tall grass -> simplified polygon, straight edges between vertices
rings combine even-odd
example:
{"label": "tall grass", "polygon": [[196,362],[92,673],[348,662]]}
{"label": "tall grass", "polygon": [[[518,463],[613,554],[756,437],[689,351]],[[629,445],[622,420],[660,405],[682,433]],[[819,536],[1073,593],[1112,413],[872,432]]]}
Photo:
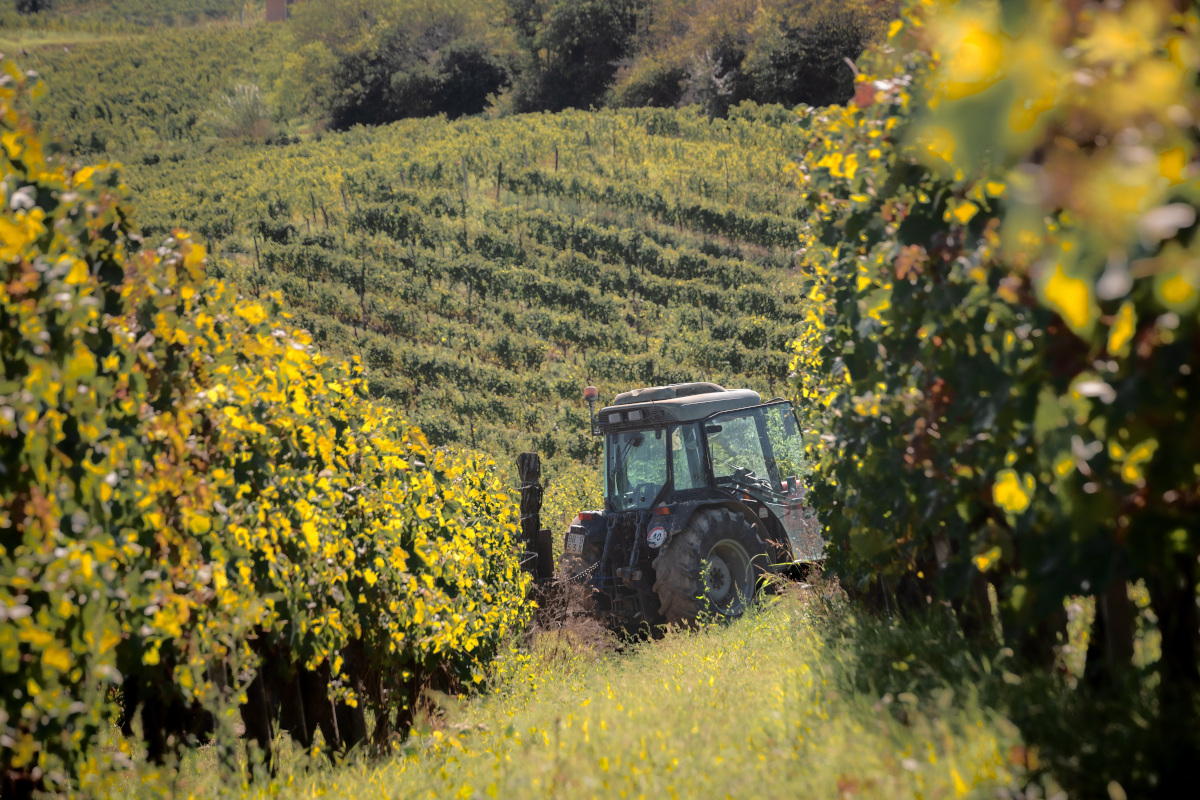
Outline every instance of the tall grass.
{"label": "tall grass", "polygon": [[[514,647],[488,682],[486,693],[468,699],[440,696],[403,750],[390,760],[372,762],[352,757],[337,769],[291,755],[274,782],[255,784],[253,791],[287,798],[326,797],[533,798],[556,797],[791,797],[795,796],[926,797],[993,796],[1025,789],[1027,754],[1016,726],[981,704],[975,691],[936,683],[889,695],[857,685],[863,653],[854,636],[860,624],[811,586],[769,598],[740,621],[691,633],[674,632],[659,640],[616,646],[612,640],[565,631],[540,635],[523,648]],[[203,754],[183,775],[182,790],[202,796],[217,788],[205,774]],[[862,635],[880,635],[868,624]]]}
{"label": "tall grass", "polygon": [[211,113],[212,126],[217,134],[226,138],[254,141],[264,141],[270,139],[275,133],[272,111],[257,85],[249,84],[240,84],[230,93],[221,95]]}

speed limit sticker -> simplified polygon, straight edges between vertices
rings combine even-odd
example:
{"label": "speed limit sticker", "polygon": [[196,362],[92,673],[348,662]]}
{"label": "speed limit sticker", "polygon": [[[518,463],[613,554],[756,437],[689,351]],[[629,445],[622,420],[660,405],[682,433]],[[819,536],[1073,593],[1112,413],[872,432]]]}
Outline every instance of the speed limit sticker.
{"label": "speed limit sticker", "polygon": [[660,547],[664,542],[666,538],[666,531],[662,526],[658,526],[647,532],[647,544],[653,549]]}

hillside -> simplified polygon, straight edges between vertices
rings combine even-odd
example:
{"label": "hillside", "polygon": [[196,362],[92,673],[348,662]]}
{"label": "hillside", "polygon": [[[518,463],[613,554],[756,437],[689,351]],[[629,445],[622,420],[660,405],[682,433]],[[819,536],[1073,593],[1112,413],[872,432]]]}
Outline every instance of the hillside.
{"label": "hillside", "polygon": [[276,146],[228,145],[192,150],[190,158],[128,165],[129,182],[141,200],[139,221],[150,238],[179,225],[205,235],[224,272],[254,294],[277,291],[323,349],[362,358],[374,393],[409,409],[435,444],[464,444],[503,453],[534,447],[548,457],[586,458],[593,450],[579,391],[588,381],[600,385],[604,398],[634,386],[703,379],[755,388],[768,397],[785,392],[789,347],[802,313],[803,284],[793,257],[802,215],[798,195],[787,186],[782,168],[806,140],[802,120],[783,109],[747,107],[727,120],[710,120],[688,111],[642,110],[486,119],[409,121]]}
{"label": "hillside", "polygon": [[[76,104],[54,99],[56,128],[71,132],[74,151],[135,150],[157,143],[139,134],[113,148],[117,136],[79,137],[79,127],[91,127],[93,103],[131,114],[137,126],[144,109],[126,110],[122,95],[137,86],[139,105],[156,95],[174,115],[180,106],[207,110],[220,103],[212,85],[214,74],[224,79],[214,88],[229,94],[240,84],[257,86],[269,117],[286,129],[372,125],[410,118],[619,107],[697,107],[722,118],[742,102],[823,105],[850,99],[855,73],[847,63],[882,36],[896,8],[878,0],[765,0],[751,5],[735,0],[328,0],[292,5],[287,24],[272,24],[256,35],[273,43],[250,53],[235,32],[264,21],[263,0],[107,0],[0,0],[0,46],[42,72],[86,77],[88,70],[108,76],[108,82],[87,84],[92,92],[76,117]],[[182,29],[208,39],[215,30],[230,32],[228,59],[216,64],[192,43],[171,34]],[[128,42],[133,38],[137,48],[94,48],[77,56],[76,46]],[[182,51],[197,57],[198,86],[188,84],[194,71],[178,60]],[[179,132],[157,132],[162,143],[180,140]],[[129,70],[131,60],[148,67],[143,73]]]}
{"label": "hillside", "polygon": [[[26,33],[33,38],[20,62],[40,74],[51,91],[37,104],[35,117],[69,153],[141,160],[144,151],[159,157],[182,157],[188,146],[212,138],[214,131],[213,111],[220,107],[221,97],[244,84],[254,84],[260,71],[280,58],[281,32],[277,26],[231,26],[148,30],[132,27],[88,33],[74,29]],[[37,35],[54,36],[53,47],[37,46]]]}

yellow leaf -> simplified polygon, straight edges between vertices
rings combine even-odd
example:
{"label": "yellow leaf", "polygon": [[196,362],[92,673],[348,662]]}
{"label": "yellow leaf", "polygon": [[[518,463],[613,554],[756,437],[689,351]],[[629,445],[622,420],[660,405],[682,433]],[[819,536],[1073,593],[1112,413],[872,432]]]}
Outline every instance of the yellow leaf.
{"label": "yellow leaf", "polygon": [[994,564],[999,562],[1001,555],[1000,547],[994,546],[988,550],[988,551],[973,558],[973,562],[978,569],[982,572],[986,571]]}
{"label": "yellow leaf", "polygon": [[315,551],[318,547],[319,543],[319,538],[317,529],[315,525],[312,521],[306,521],[301,525],[302,532],[305,538],[306,543],[310,549]]}
{"label": "yellow leaf", "polygon": [[1185,178],[1183,174],[1188,162],[1187,155],[1182,147],[1177,147],[1166,150],[1159,155],[1159,172],[1172,186],[1184,182]]}
{"label": "yellow leaf", "polygon": [[70,654],[66,649],[55,644],[46,648],[42,654],[42,659],[43,665],[59,672],[65,672],[69,671],[71,664]]}
{"label": "yellow leaf", "polygon": [[69,285],[76,285],[84,283],[89,279],[90,275],[89,269],[87,263],[80,259],[75,259],[68,274],[63,281]]}
{"label": "yellow leaf", "polygon": [[1113,325],[1110,331],[1108,341],[1108,350],[1110,354],[1122,356],[1128,353],[1128,346],[1134,334],[1136,323],[1135,313],[1132,304],[1127,301],[1122,305],[1117,314]]}
{"label": "yellow leaf", "polygon": [[1151,460],[1158,446],[1158,442],[1152,439],[1141,443],[1133,448],[1129,453],[1121,467],[1121,476],[1124,481],[1131,484],[1140,484],[1144,478],[1142,465]]}
{"label": "yellow leaf", "polygon": [[185,257],[185,265],[189,267],[195,267],[201,265],[204,261],[207,254],[204,245],[193,243],[187,250]]}
{"label": "yellow leaf", "polygon": [[116,633],[106,629],[101,635],[100,646],[100,651],[102,654],[107,652],[120,641],[121,637]]}
{"label": "yellow leaf", "polygon": [[852,153],[845,157],[843,168],[846,179],[853,179],[858,167],[857,153]]}
{"label": "yellow leaf", "polygon": [[1063,270],[1061,264],[1057,264],[1054,273],[1046,284],[1044,292],[1047,302],[1056,309],[1072,329],[1078,331],[1086,327],[1091,321],[1091,296],[1087,284],[1079,279],[1068,277]]}
{"label": "yellow leaf", "polygon": [[79,345],[71,359],[68,363],[65,378],[68,380],[73,381],[94,376],[97,368],[97,362],[91,351]]}
{"label": "yellow leaf", "polygon": [[967,796],[969,790],[957,769],[952,767],[951,774],[954,784],[955,796],[959,798]]}
{"label": "yellow leaf", "polygon": [[975,216],[978,211],[978,207],[972,202],[966,201],[954,208],[953,215],[961,224],[965,225]]}
{"label": "yellow leaf", "polygon": [[996,481],[993,486],[993,498],[996,504],[1010,513],[1020,513],[1026,510],[1030,504],[1034,488],[1032,476],[1026,475],[1022,478],[1015,470],[1006,469],[998,473]]}
{"label": "yellow leaf", "polygon": [[21,641],[29,643],[38,648],[43,648],[48,646],[54,639],[53,635],[46,631],[35,628],[26,628],[19,632],[18,637]]}
{"label": "yellow leaf", "polygon": [[893,38],[903,29],[903,22],[897,18],[890,23],[888,33],[888,40]]}
{"label": "yellow leaf", "polygon": [[1174,306],[1184,305],[1192,301],[1196,295],[1196,289],[1182,274],[1178,273],[1164,279],[1159,288],[1162,299],[1168,304]]}

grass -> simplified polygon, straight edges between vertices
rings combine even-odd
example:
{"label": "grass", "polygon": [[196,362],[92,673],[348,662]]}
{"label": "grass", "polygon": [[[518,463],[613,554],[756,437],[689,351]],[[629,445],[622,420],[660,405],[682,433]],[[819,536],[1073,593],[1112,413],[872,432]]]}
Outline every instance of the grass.
{"label": "grass", "polygon": [[[438,710],[423,719],[401,753],[379,761],[352,756],[336,768],[285,748],[283,767],[275,780],[244,787],[250,794],[288,798],[327,797],[529,798],[558,797],[902,797],[947,798],[1015,794],[1027,783],[1025,748],[1015,725],[980,704],[974,692],[943,685],[885,694],[861,689],[858,635],[876,636],[817,590],[790,587],[733,624],[707,626],[697,632],[674,632],[659,640],[614,647],[610,639],[568,631],[540,634],[501,659],[486,692],[469,698],[438,697]],[[208,796],[221,789],[213,754],[204,749],[188,757],[170,794]],[[132,774],[116,794],[140,795],[140,779]]]}

